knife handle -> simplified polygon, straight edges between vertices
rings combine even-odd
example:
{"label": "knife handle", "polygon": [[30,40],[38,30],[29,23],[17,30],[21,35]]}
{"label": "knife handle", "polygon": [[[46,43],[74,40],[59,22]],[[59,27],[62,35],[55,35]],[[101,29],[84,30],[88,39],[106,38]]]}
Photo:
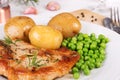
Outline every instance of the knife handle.
{"label": "knife handle", "polygon": [[109,18],[107,17],[103,19],[103,25],[108,28],[111,29],[112,29],[113,25],[112,20]]}

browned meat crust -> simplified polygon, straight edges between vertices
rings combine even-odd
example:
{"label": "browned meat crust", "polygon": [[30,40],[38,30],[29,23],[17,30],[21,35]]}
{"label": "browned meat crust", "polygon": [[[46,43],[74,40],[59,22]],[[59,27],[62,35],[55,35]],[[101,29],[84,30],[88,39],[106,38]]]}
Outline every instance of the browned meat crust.
{"label": "browned meat crust", "polygon": [[[78,53],[74,51],[72,51],[66,48],[61,48],[57,50],[53,50],[39,49],[39,50],[33,46],[32,46],[29,44],[22,41],[19,42],[15,44],[11,44],[10,46],[5,45],[1,40],[0,42],[0,75],[3,75],[7,77],[8,79],[9,80],[52,80],[58,77],[62,77],[63,75],[68,74],[71,69],[74,65],[79,59],[80,57]],[[36,55],[34,54],[34,50],[39,52]],[[32,49],[33,51],[26,51],[26,49]],[[23,46],[25,47],[20,47]],[[22,53],[24,54],[21,54]]]}

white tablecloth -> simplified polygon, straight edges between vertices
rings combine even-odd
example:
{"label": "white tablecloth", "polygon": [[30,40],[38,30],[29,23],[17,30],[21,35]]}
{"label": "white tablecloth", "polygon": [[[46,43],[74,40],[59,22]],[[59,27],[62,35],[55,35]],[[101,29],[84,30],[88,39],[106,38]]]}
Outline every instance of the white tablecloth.
{"label": "white tablecloth", "polygon": [[[53,1],[53,0],[44,0],[39,0],[39,2],[36,6],[37,10],[38,10],[38,14],[36,15],[26,15],[32,17],[32,18],[36,17],[34,18],[38,17],[36,18],[41,19],[41,17],[38,16],[43,16],[42,18],[44,18],[43,20],[45,20],[44,15],[46,17],[51,17],[59,13],[64,12],[70,12],[75,10],[84,9],[88,9],[103,15],[105,16],[109,16],[109,10],[106,8],[107,9],[103,8],[106,9],[102,11],[102,10],[103,9],[99,10],[95,7],[99,7],[98,6],[100,2],[97,1],[99,0],[55,0],[54,1],[60,2],[59,3],[61,7],[61,9],[57,11],[50,11],[45,8],[48,2]],[[23,15],[22,12],[28,7],[30,6],[26,6],[22,4],[19,4],[15,2],[11,2],[10,4],[11,8],[11,13],[12,17],[14,16]],[[37,22],[39,22],[38,20]],[[94,9],[95,8],[97,9]]]}

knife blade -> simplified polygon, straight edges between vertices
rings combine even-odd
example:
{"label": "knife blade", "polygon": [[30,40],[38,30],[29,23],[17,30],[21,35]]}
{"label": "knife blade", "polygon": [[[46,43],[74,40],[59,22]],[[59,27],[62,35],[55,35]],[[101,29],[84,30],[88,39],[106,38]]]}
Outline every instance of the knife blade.
{"label": "knife blade", "polygon": [[113,23],[111,18],[106,17],[106,18],[103,19],[103,24],[105,27],[110,29],[120,34],[120,27],[115,26]]}

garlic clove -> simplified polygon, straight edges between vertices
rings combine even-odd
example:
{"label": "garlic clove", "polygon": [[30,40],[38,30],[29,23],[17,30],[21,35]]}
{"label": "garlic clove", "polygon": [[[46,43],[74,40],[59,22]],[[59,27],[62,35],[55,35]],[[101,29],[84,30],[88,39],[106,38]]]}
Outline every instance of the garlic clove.
{"label": "garlic clove", "polygon": [[56,11],[60,9],[60,4],[59,3],[55,1],[52,1],[47,4],[46,8],[51,11]]}
{"label": "garlic clove", "polygon": [[37,9],[34,7],[29,7],[22,13],[25,14],[37,14]]}

